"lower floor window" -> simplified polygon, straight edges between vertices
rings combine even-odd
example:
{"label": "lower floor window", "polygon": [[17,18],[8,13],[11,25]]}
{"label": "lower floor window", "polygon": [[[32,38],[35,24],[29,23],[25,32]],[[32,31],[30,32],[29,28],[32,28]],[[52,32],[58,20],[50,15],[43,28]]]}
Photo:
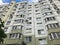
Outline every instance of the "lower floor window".
{"label": "lower floor window", "polygon": [[53,32],[49,34],[49,40],[56,39],[60,39],[60,32]]}
{"label": "lower floor window", "polygon": [[31,42],[32,41],[32,37],[30,36],[28,37],[26,37],[26,42]]}
{"label": "lower floor window", "polygon": [[39,45],[47,45],[47,40],[45,39],[39,39]]}
{"label": "lower floor window", "polygon": [[21,33],[13,33],[11,34],[10,34],[9,38],[13,39],[20,38],[21,38]]}

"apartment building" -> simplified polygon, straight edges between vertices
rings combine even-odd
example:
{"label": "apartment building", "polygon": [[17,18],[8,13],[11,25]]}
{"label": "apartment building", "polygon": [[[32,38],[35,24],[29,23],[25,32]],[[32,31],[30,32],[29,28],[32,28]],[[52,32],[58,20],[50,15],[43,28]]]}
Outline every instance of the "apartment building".
{"label": "apartment building", "polygon": [[[7,5],[7,9],[6,10],[8,9],[8,10],[5,14],[3,11],[5,10],[3,10],[2,10],[3,13],[1,14],[4,14],[5,17],[4,17],[3,21],[5,21],[5,25],[4,29],[6,30],[4,30],[7,35],[7,37],[4,42],[4,44],[9,45],[22,45],[20,44],[24,41],[26,44],[27,45],[60,45],[60,38],[59,40],[60,36],[60,22],[59,18],[60,20],[59,16],[60,18],[59,13],[59,4],[56,4],[60,2],[59,1],[53,0],[38,0],[38,2],[36,2],[28,3],[27,1],[19,2],[15,2],[14,0],[12,1],[11,2],[11,3]],[[0,7],[2,7],[6,6],[4,5],[2,6]]]}
{"label": "apartment building", "polygon": [[48,33],[48,37],[47,35],[48,39],[47,37],[48,45],[60,45],[60,20],[59,19],[60,15],[59,17],[60,11],[60,10],[59,6],[60,8],[59,4],[60,6],[59,2],[60,4],[59,0],[39,0],[39,1],[41,8],[41,12],[44,18],[45,24],[45,28],[46,26]]}
{"label": "apartment building", "polygon": [[7,13],[9,8],[9,4],[4,4],[6,5],[0,5],[0,18],[1,18],[5,17],[4,13]]}
{"label": "apartment building", "polygon": [[5,27],[5,31],[8,36],[7,35],[7,40],[6,38],[4,43],[10,45],[8,44],[14,45],[18,45],[22,43],[23,40],[27,45],[34,45],[32,44],[37,45],[38,45],[42,42],[39,41],[43,39],[44,44],[47,44],[47,38],[46,40],[47,34],[47,30],[46,30],[44,25],[42,16],[40,11],[40,7],[39,3],[34,3],[20,2],[16,3],[15,1],[12,1],[10,5],[11,5],[12,8],[8,9],[11,10],[7,12],[7,16],[6,17],[8,16],[8,18],[6,18]]}

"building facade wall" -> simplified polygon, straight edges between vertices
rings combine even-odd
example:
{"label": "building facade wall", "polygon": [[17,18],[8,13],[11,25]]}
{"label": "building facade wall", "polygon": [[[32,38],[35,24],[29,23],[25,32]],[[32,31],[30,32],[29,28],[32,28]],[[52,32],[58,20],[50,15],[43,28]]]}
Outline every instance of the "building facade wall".
{"label": "building facade wall", "polygon": [[[51,37],[51,33],[53,36],[52,37],[56,36],[59,37],[57,35],[59,34],[60,36],[59,31],[60,33],[60,22],[59,18],[60,20],[59,15],[59,4],[56,4],[58,2],[59,3],[59,1],[53,0],[38,0],[38,2],[34,3],[20,2],[16,3],[15,1],[12,1],[7,8],[9,8],[9,9],[5,15],[3,22],[4,20],[5,22],[5,33],[8,34],[6,40],[5,38],[5,42],[3,43],[9,44],[7,43],[12,44],[21,44],[22,42],[23,40],[26,44],[27,45],[43,45],[41,44],[50,45],[55,45],[60,44],[59,41],[60,43],[60,39],[48,39]],[[21,43],[19,43],[20,41]],[[53,35],[54,34],[56,35]]]}

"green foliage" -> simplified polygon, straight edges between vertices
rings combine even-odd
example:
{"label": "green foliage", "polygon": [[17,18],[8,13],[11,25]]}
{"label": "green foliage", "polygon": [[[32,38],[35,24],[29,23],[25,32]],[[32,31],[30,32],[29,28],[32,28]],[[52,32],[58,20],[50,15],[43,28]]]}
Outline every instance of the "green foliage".
{"label": "green foliage", "polygon": [[4,29],[4,23],[1,19],[0,17],[0,43],[3,43],[5,37],[6,39],[7,35],[5,33],[3,27]]}

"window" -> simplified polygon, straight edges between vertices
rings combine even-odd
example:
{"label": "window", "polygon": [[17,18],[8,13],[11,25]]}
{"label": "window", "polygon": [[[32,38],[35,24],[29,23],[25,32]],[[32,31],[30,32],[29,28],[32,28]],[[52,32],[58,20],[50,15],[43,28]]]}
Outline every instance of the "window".
{"label": "window", "polygon": [[57,39],[57,37],[56,33],[53,33],[54,40],[55,39]]}
{"label": "window", "polygon": [[19,25],[18,26],[14,26],[13,25],[12,30],[22,30],[23,28],[23,26]]}
{"label": "window", "polygon": [[29,5],[27,6],[31,6],[33,5]]}
{"label": "window", "polygon": [[55,17],[47,17],[45,20],[45,22],[50,21],[56,20]]}
{"label": "window", "polygon": [[42,9],[42,11],[45,11],[43,12],[47,11],[51,11],[51,8],[50,7]]}
{"label": "window", "polygon": [[58,8],[57,13],[60,14],[60,9],[59,10]]}
{"label": "window", "polygon": [[34,11],[36,12],[40,11],[38,10],[40,9],[36,10]]}
{"label": "window", "polygon": [[28,7],[28,9],[31,9],[33,7]]}
{"label": "window", "polygon": [[28,10],[29,13],[31,10]]}
{"label": "window", "polygon": [[55,10],[58,10],[58,8],[54,3],[53,5]]}
{"label": "window", "polygon": [[26,18],[30,20],[33,18],[31,17]]}
{"label": "window", "polygon": [[60,37],[60,32],[53,32],[49,34],[49,40],[55,39],[59,39]]}
{"label": "window", "polygon": [[57,33],[58,37],[59,39],[60,37],[60,33]]}
{"label": "window", "polygon": [[26,30],[31,30],[33,28],[26,28]]}
{"label": "window", "polygon": [[28,15],[31,15],[33,13],[28,13]]}
{"label": "window", "polygon": [[22,19],[17,19],[19,20],[15,20],[14,23],[23,23],[24,20]]}
{"label": "window", "polygon": [[11,13],[14,14],[14,12]]}
{"label": "window", "polygon": [[32,37],[30,36],[28,37],[26,37],[26,42],[31,42],[32,41]]}
{"label": "window", "polygon": [[32,5],[28,5],[28,9],[32,8]]}
{"label": "window", "polygon": [[44,0],[39,0],[39,2],[46,1]]}
{"label": "window", "polygon": [[47,4],[46,1],[41,3],[42,5],[46,5]]}
{"label": "window", "polygon": [[13,6],[16,8],[17,8],[17,5]]}
{"label": "window", "polygon": [[16,9],[13,10],[16,11]]}
{"label": "window", "polygon": [[19,11],[21,9],[19,6]]}
{"label": "window", "polygon": [[40,15],[40,13],[36,13],[36,15]]}
{"label": "window", "polygon": [[16,12],[20,13],[20,9],[19,11]]}
{"label": "window", "polygon": [[43,24],[39,22],[40,23],[36,23],[39,25],[40,24]]}
{"label": "window", "polygon": [[16,30],[17,26],[13,26],[12,29],[15,30]]}
{"label": "window", "polygon": [[11,22],[12,21],[7,21],[6,25],[9,25]]}
{"label": "window", "polygon": [[24,5],[22,5],[22,8],[24,8]]}
{"label": "window", "polygon": [[16,34],[10,34],[10,38],[14,38],[14,35]]}
{"label": "window", "polygon": [[24,18],[24,15],[22,14],[20,15],[16,15],[17,18]]}
{"label": "window", "polygon": [[60,9],[54,4],[53,3],[54,8],[59,15],[60,13]]}
{"label": "window", "polygon": [[9,7],[8,9],[10,9]]}
{"label": "window", "polygon": [[32,22],[27,22],[27,24],[32,24]]}
{"label": "window", "polygon": [[52,12],[46,12],[43,14],[41,14],[45,16],[48,15],[52,15],[54,13]]}
{"label": "window", "polygon": [[23,15],[19,15],[22,17],[23,17]]}
{"label": "window", "polygon": [[38,17],[35,19],[40,21],[41,19],[41,17]]}
{"label": "window", "polygon": [[51,4],[53,1],[53,0],[49,0]]}
{"label": "window", "polygon": [[13,4],[12,1],[11,4]]}
{"label": "window", "polygon": [[40,8],[37,6],[35,6],[35,8]]}
{"label": "window", "polygon": [[54,23],[52,24],[48,24],[47,27],[48,29],[52,28],[56,28],[60,27],[58,23]]}
{"label": "window", "polygon": [[10,13],[9,19],[12,19],[13,17],[12,13],[11,15]]}
{"label": "window", "polygon": [[39,45],[47,45],[47,40],[45,39],[39,39]]}
{"label": "window", "polygon": [[45,33],[43,29],[39,29],[41,30],[38,30],[38,34],[45,34]]}
{"label": "window", "polygon": [[5,27],[4,30],[6,33],[8,29],[8,27]]}
{"label": "window", "polygon": [[51,10],[51,8],[48,8],[48,10]]}
{"label": "window", "polygon": [[13,33],[9,35],[9,38],[13,39],[20,38],[21,38],[21,33]]}
{"label": "window", "polygon": [[36,7],[38,4],[35,4]]}

